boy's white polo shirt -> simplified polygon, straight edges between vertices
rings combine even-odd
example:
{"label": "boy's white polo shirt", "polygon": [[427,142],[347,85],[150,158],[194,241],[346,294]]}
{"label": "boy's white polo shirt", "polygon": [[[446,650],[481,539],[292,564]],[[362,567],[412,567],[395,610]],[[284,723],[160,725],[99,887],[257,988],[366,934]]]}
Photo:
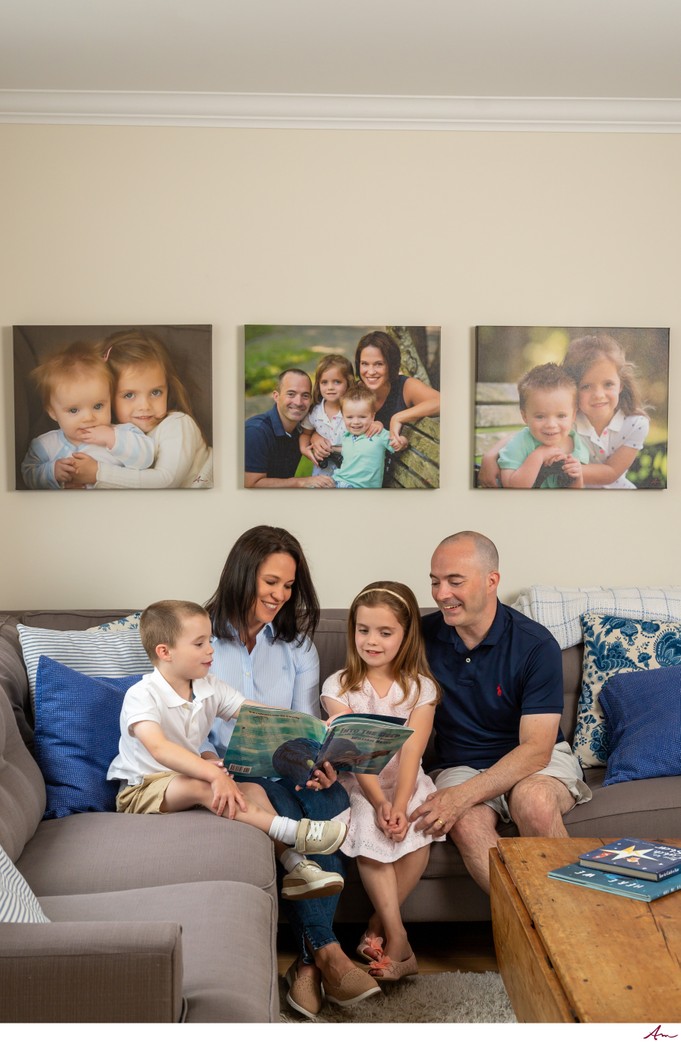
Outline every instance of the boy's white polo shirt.
{"label": "boy's white polo shirt", "polygon": [[212,674],[192,682],[194,698],[190,701],[181,698],[155,667],[152,673],[146,675],[126,692],[120,716],[121,735],[118,754],[111,764],[107,776],[107,780],[123,780],[128,786],[141,783],[145,775],[167,770],[167,767],[154,759],[143,744],[131,732],[131,726],[142,721],[152,721],[158,724],[167,739],[197,754],[217,717],[226,720],[233,718],[245,699],[239,692]]}

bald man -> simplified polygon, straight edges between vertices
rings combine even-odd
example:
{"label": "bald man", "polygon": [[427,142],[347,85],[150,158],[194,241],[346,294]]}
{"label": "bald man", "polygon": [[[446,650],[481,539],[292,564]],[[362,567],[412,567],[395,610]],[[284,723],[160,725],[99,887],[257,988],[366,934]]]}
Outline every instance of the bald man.
{"label": "bald man", "polygon": [[437,770],[432,773],[438,789],[412,815],[416,828],[437,835],[447,832],[456,844],[469,871],[482,889],[489,893],[489,849],[496,845],[498,821],[513,821],[521,835],[555,837],[567,836],[562,816],[576,804],[592,798],[578,761],[559,729],[563,703],[562,665],[560,647],[546,628],[498,601],[499,568],[497,548],[486,536],[468,530],[445,538],[434,551],[431,566],[432,593],[439,610],[422,620],[428,662],[443,691],[435,716]]}

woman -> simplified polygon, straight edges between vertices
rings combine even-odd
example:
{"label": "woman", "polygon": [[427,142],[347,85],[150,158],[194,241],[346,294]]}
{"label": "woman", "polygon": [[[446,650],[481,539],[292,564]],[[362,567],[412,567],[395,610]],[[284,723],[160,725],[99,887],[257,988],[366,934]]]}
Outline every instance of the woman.
{"label": "woman", "polygon": [[[212,672],[251,699],[266,705],[285,707],[319,716],[319,659],[312,640],[320,616],[319,604],[305,558],[298,540],[284,529],[263,525],[247,530],[235,543],[228,556],[217,589],[206,606],[212,621],[215,644]],[[317,1015],[322,1005],[322,984],[327,998],[341,1005],[351,1005],[380,990],[371,975],[355,966],[343,952],[332,930],[338,895],[334,896],[296,901],[282,900],[282,908],[296,937],[299,955],[286,974],[290,989],[286,998],[291,1006],[310,1019]],[[259,779],[278,813],[294,818],[329,819],[349,806],[347,797],[330,764],[316,773],[314,783],[298,792],[288,779]],[[218,754],[223,757],[231,732],[231,725],[219,720],[210,737]],[[344,865],[339,854],[316,858],[323,869],[344,875]],[[295,870],[304,882],[315,873],[309,862],[302,862]],[[278,860],[278,884],[280,892],[282,875]]]}
{"label": "woman", "polygon": [[424,417],[440,415],[440,393],[417,378],[400,375],[401,357],[398,345],[388,333],[376,330],[364,336],[359,340],[355,355],[355,369],[357,376],[375,395],[377,404],[376,418],[388,429],[392,439],[398,439],[403,423],[412,423]]}

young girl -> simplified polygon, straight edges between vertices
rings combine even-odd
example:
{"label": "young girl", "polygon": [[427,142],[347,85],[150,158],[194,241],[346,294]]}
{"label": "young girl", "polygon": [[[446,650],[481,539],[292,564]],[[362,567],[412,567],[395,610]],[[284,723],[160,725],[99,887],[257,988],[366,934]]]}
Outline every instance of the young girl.
{"label": "young girl", "polygon": [[337,817],[349,823],[349,831],[341,851],[357,858],[362,883],[375,909],[356,952],[371,964],[370,973],[388,982],[419,972],[401,917],[400,906],[419,881],[428,862],[430,841],[437,838],[416,830],[409,824],[409,813],[436,789],[421,767],[421,758],[431,733],[438,690],[426,663],[421,636],[420,615],[414,595],[408,587],[398,582],[380,581],[365,587],[354,600],[349,611],[347,660],[345,668],[325,680],[320,700],[330,716],[354,711],[401,717],[414,732],[378,776],[340,773],[339,779],[350,796],[350,808]]}
{"label": "young girl", "polygon": [[115,383],[113,402],[115,415],[119,423],[131,423],[150,436],[156,446],[153,466],[145,471],[131,471],[96,462],[85,453],[74,454],[77,464],[77,484],[96,483],[97,488],[189,488],[212,487],[212,453],[194,417],[186,391],[164,344],[154,334],[141,330],[131,330],[112,334],[101,343],[102,354],[113,374]]}
{"label": "young girl", "polygon": [[[356,382],[351,362],[340,354],[328,354],[321,359],[315,371],[313,391],[313,405],[307,417],[302,422],[303,429],[299,441],[301,454],[313,461],[313,475],[325,474],[331,476],[340,464],[340,444],[345,428],[340,406],[340,400],[350,386]],[[312,437],[314,432],[327,441],[324,450],[328,447],[328,455],[323,456],[312,446]]]}
{"label": "young girl", "polygon": [[[649,430],[649,418],[642,404],[640,393],[633,376],[634,366],[626,361],[623,349],[611,335],[602,333],[578,338],[569,344],[562,366],[576,382],[578,390],[578,406],[576,429],[588,447],[590,460],[583,468],[584,488],[631,489],[637,487],[625,477],[643,446]],[[510,435],[495,444],[483,457],[477,484],[482,487],[498,487],[500,474],[497,460],[499,452],[509,439]]]}
{"label": "young girl", "polygon": [[562,365],[578,385],[578,401],[577,430],[589,447],[590,462],[582,468],[585,487],[616,489],[637,487],[625,477],[643,446],[649,430],[649,419],[643,405],[633,374],[633,365],[627,362],[622,347],[607,333],[582,337],[571,341]]}

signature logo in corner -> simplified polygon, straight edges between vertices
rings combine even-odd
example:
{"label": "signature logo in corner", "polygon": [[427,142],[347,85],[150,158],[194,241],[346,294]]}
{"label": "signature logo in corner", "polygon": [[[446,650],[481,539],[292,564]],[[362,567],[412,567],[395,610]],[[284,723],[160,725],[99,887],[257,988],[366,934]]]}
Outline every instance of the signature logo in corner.
{"label": "signature logo in corner", "polygon": [[679,1036],[676,1034],[665,1034],[662,1030],[661,1025],[657,1025],[648,1035],[643,1036],[644,1040],[651,1039],[655,1040],[666,1039],[673,1039]]}

